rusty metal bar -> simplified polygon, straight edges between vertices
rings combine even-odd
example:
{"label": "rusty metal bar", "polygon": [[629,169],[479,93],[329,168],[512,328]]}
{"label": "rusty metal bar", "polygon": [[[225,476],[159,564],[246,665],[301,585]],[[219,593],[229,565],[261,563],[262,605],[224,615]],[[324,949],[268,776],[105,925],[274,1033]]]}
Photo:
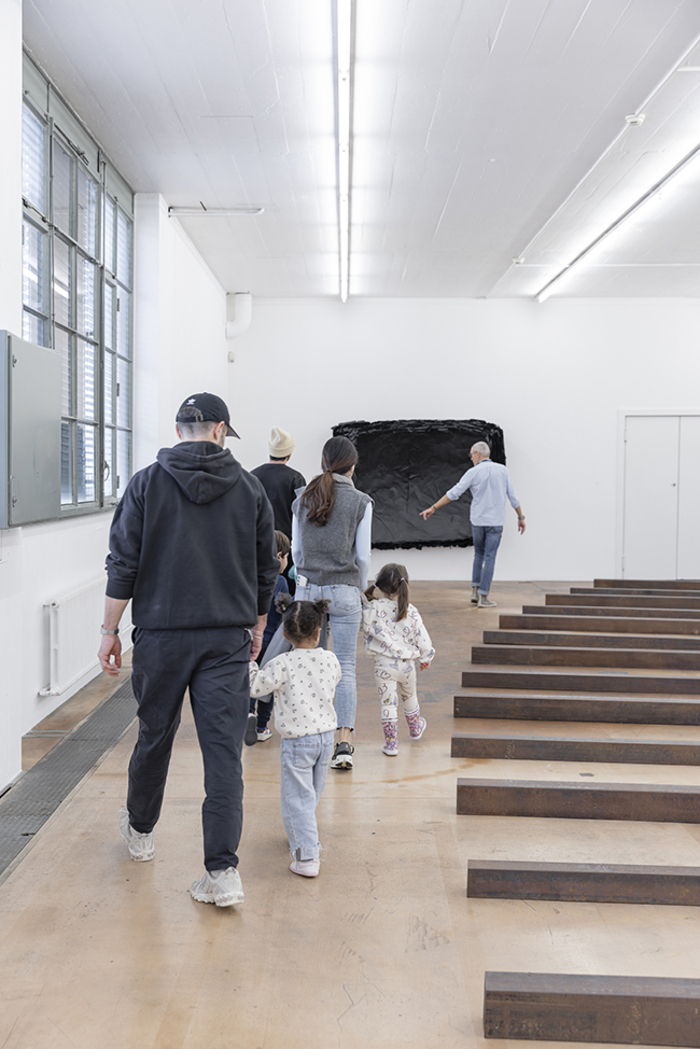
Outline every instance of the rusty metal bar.
{"label": "rusty metal bar", "polygon": [[486,971],[483,1014],[485,1037],[611,1043],[684,1046],[700,1047],[700,980],[654,977],[603,976],[583,974],[515,973]]}
{"label": "rusty metal bar", "polygon": [[700,867],[679,867],[648,865],[635,865],[476,860],[468,860],[466,896],[472,898],[527,899],[601,903],[700,906]]}

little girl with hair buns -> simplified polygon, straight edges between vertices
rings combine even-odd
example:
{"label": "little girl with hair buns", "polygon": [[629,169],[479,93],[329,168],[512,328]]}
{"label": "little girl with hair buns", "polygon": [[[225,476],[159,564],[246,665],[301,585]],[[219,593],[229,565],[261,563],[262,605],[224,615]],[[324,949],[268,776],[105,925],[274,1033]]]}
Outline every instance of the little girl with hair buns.
{"label": "little girl with hair buns", "polygon": [[318,647],[322,626],[328,611],[328,601],[293,601],[288,594],[277,597],[277,606],[282,612],[282,633],[293,649],[273,658],[260,670],[253,660],[250,664],[251,697],[256,698],[274,693],[275,726],[281,737],[281,799],[282,815],[292,854],[291,872],[307,877],[316,877],[320,870],[320,847],[315,812],[325,784],[333,746],[333,737],[337,722],[334,701],[336,687],[341,676],[340,664],[333,653]]}
{"label": "little girl with hair buns", "polygon": [[384,740],[383,753],[389,756],[398,755],[398,697],[400,694],[411,739],[416,740],[421,737],[426,727],[426,719],[421,716],[416,690],[415,659],[420,660],[420,670],[427,669],[436,653],[418,611],[409,601],[408,573],[403,565],[391,563],[384,566],[377,575],[376,582],[365,591],[363,597],[363,630],[365,651],[374,659],[374,674],[379,693]]}

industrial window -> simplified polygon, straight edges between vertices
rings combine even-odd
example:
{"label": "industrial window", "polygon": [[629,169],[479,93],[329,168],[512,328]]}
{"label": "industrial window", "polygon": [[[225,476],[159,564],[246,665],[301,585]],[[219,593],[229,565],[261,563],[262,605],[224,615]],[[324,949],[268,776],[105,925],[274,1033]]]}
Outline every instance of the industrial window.
{"label": "industrial window", "polygon": [[116,503],[132,473],[132,350],[133,194],[44,75],[25,56],[25,85],[23,119],[23,338],[59,350],[62,361],[61,501],[62,514],[95,511]]}

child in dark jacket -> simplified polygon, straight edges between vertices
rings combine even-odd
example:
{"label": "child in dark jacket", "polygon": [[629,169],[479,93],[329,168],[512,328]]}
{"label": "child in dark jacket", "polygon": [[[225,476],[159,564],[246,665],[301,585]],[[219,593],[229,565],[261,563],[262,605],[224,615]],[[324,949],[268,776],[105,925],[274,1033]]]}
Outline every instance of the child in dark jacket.
{"label": "child in dark jacket", "polygon": [[[277,557],[280,563],[279,573],[269,610],[260,653],[257,658],[258,665],[262,667],[266,664],[265,656],[267,649],[281,622],[282,616],[276,605],[276,599],[282,594],[289,594],[287,580],[283,574],[286,569],[291,549],[290,539],[282,532],[276,529]],[[272,733],[268,725],[272,712],[274,702],[273,697],[257,699],[257,716],[256,712],[256,699],[251,696],[248,720],[244,742],[248,746],[271,739]]]}

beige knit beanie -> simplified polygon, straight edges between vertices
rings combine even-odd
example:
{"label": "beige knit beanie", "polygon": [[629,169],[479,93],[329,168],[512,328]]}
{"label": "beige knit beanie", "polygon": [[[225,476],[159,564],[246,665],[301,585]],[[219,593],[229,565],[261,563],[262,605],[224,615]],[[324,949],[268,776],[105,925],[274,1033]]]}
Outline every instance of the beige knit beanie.
{"label": "beige knit beanie", "polygon": [[290,433],[278,427],[273,427],[271,431],[268,445],[270,457],[281,459],[291,455],[294,449],[294,438]]}

